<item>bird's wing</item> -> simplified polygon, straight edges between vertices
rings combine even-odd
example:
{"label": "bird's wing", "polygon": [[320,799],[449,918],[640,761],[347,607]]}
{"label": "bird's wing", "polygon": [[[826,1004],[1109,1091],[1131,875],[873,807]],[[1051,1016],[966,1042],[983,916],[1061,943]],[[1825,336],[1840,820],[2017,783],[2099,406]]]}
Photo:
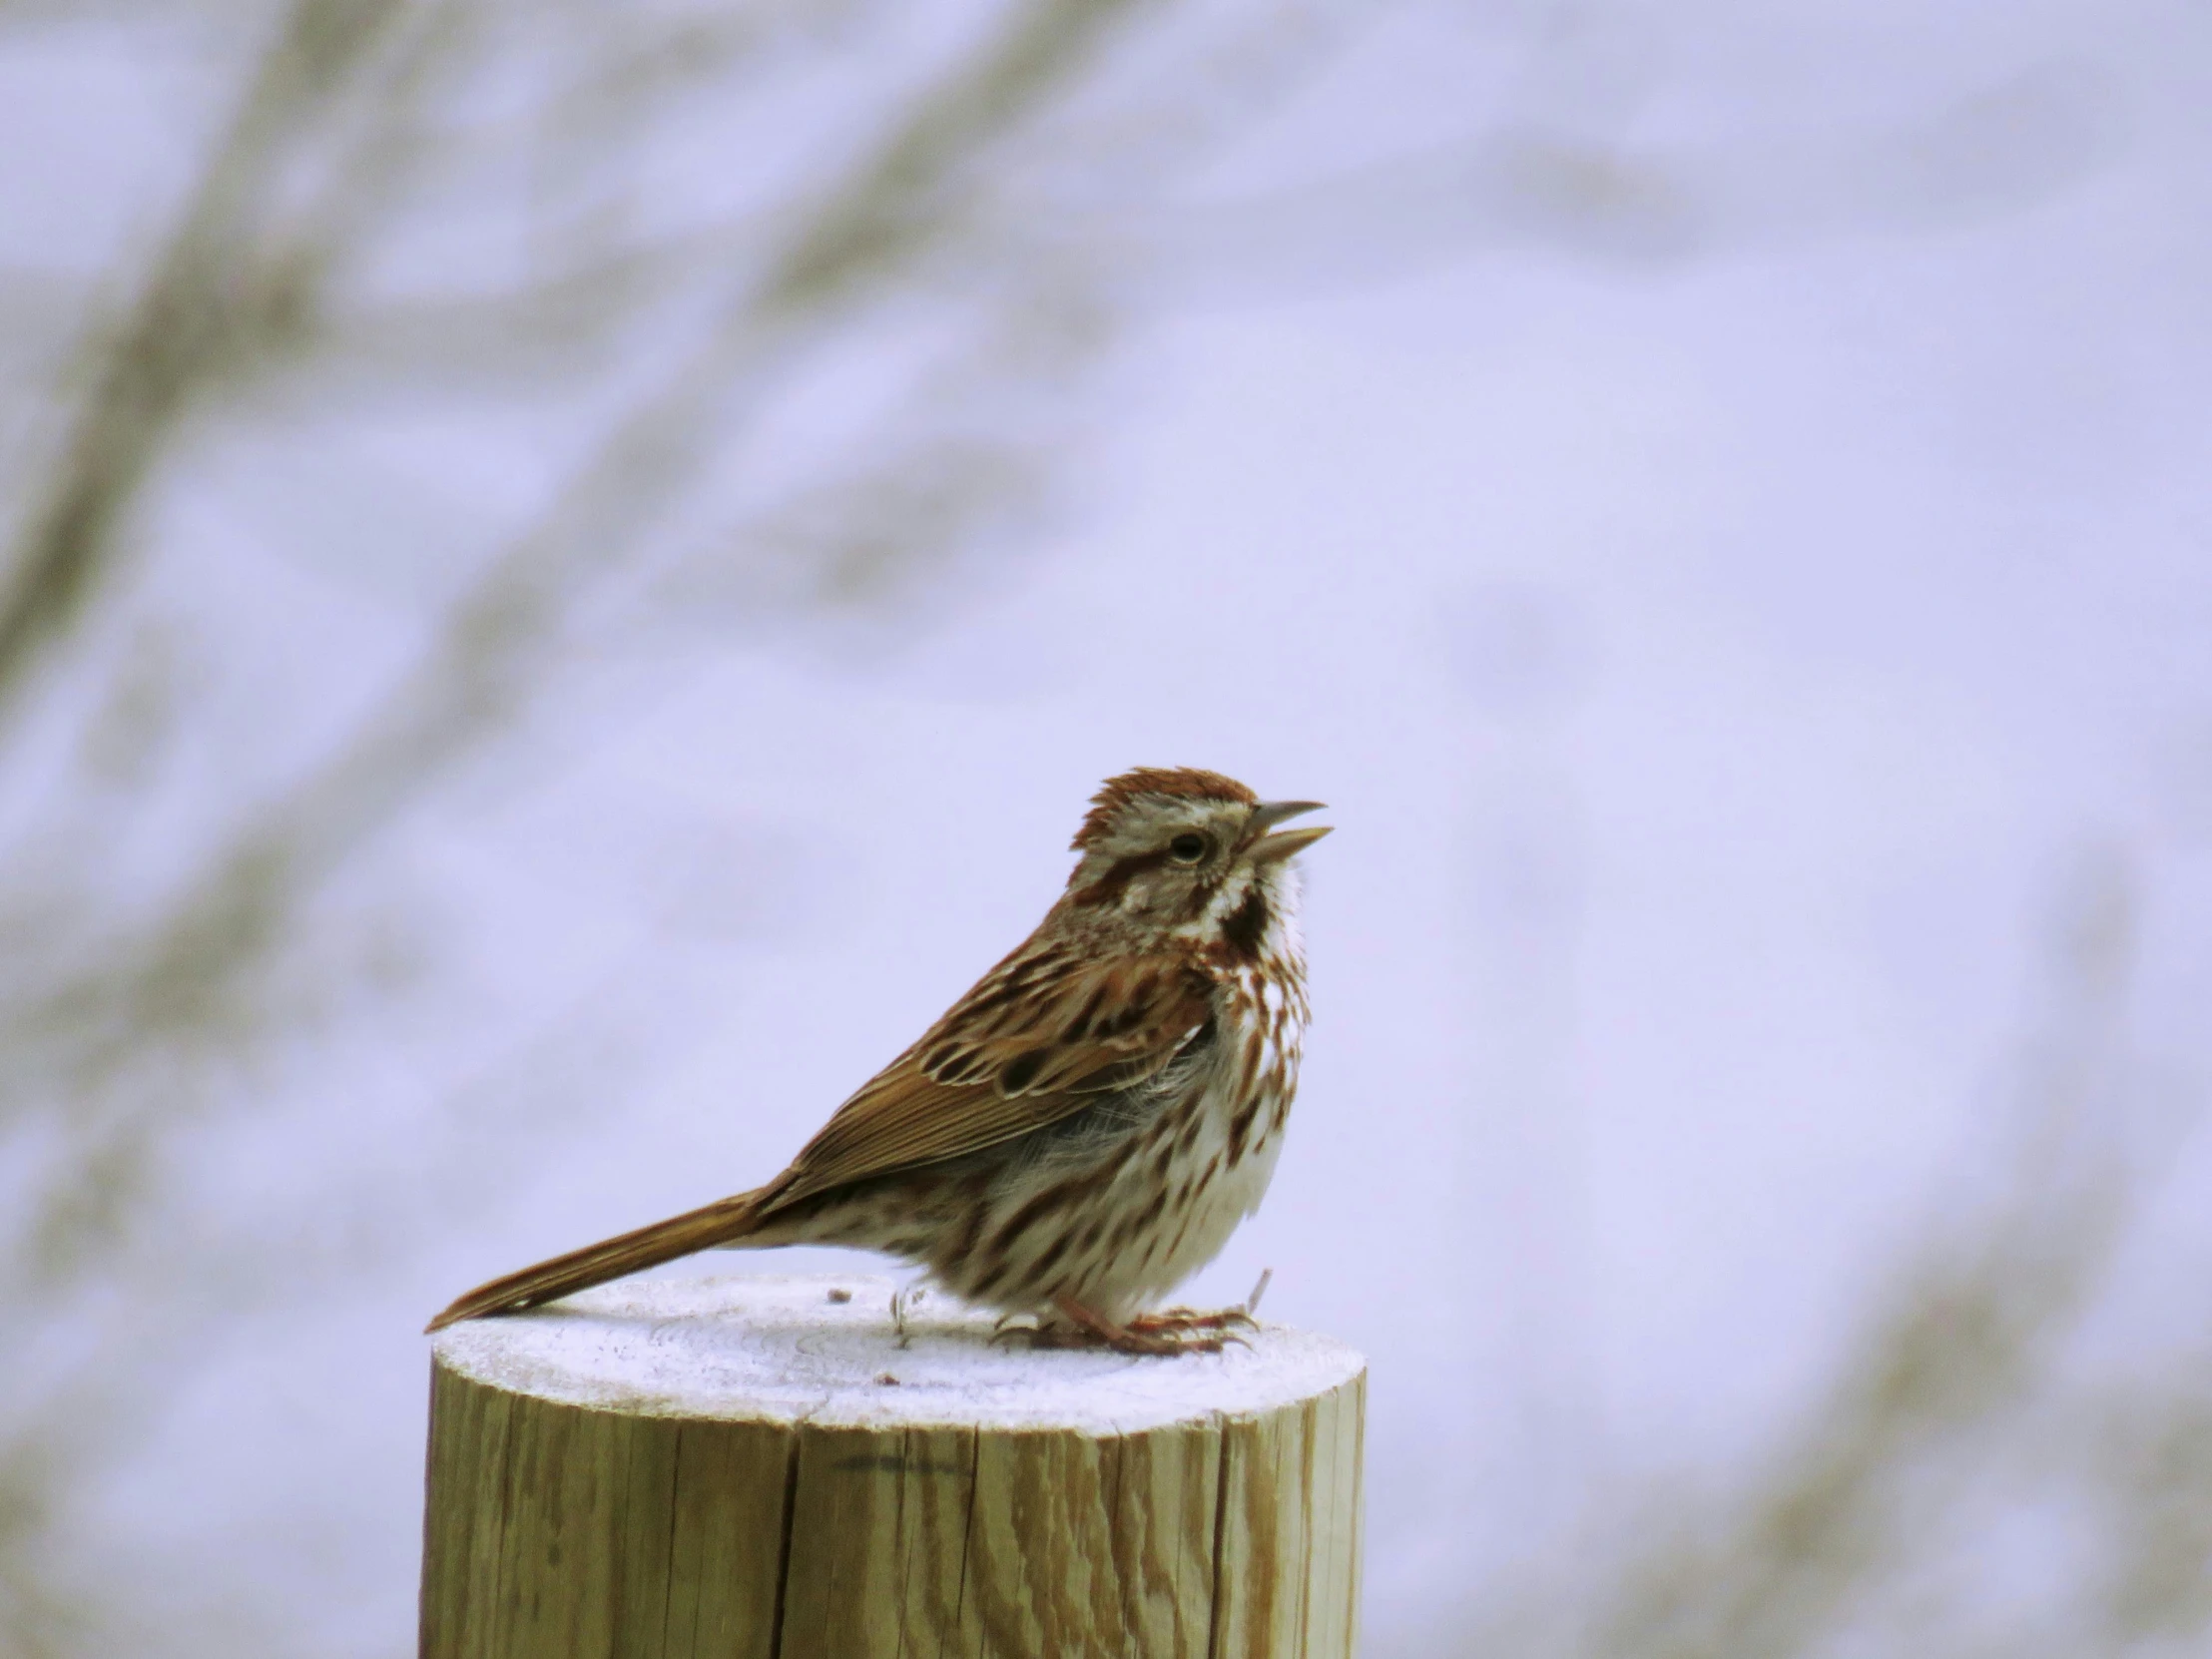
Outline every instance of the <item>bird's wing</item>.
{"label": "bird's wing", "polygon": [[1102,1092],[1127,1088],[1164,1068],[1212,1015],[1212,982],[1186,959],[1161,955],[1086,960],[1074,951],[1030,945],[1012,954],[962,998],[926,1035],[845,1102],[787,1170],[760,1195],[768,1208],[779,1208],[837,1186],[963,1155],[1040,1128],[1088,1105]]}

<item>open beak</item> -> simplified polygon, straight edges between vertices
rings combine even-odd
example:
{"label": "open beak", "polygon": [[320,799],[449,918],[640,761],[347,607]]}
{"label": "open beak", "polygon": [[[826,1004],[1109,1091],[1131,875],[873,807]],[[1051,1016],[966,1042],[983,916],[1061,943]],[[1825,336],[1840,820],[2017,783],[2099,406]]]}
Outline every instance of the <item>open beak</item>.
{"label": "open beak", "polygon": [[1273,832],[1275,826],[1290,819],[1323,809],[1324,804],[1316,802],[1282,802],[1264,804],[1255,809],[1247,823],[1245,841],[1252,858],[1259,862],[1277,861],[1294,855],[1329,833],[1333,827],[1313,827]]}

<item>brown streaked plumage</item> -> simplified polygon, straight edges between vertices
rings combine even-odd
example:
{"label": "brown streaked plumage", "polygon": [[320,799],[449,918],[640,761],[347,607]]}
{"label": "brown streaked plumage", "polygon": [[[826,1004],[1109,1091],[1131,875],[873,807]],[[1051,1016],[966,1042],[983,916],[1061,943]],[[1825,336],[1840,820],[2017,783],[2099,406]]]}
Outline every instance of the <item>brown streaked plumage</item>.
{"label": "brown streaked plumage", "polygon": [[1039,1317],[1043,1339],[1154,1353],[1219,1347],[1226,1317],[1142,1311],[1211,1259],[1266,1192],[1296,1084],[1307,1009],[1294,856],[1328,830],[1276,828],[1318,803],[1264,804],[1244,785],[1206,770],[1146,768],[1107,781],[1072,841],[1081,858],[1044,921],[909,1048],[847,1100],[783,1173],[765,1186],[497,1279],[459,1299],[428,1327],[521,1310],[704,1249],[816,1243],[870,1247],[923,1266],[946,1289],[969,1302]]}

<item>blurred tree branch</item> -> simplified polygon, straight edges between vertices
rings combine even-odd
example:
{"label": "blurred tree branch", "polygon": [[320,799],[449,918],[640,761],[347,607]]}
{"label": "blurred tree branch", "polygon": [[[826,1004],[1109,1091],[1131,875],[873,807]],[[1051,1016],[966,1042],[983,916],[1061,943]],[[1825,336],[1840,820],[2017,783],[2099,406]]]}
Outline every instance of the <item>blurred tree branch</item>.
{"label": "blurred tree branch", "polygon": [[193,399],[301,335],[317,306],[322,260],[298,245],[272,248],[269,219],[296,152],[373,69],[404,21],[413,23],[421,50],[425,12],[403,0],[299,0],[276,31],[135,305],[107,340],[87,347],[89,386],[64,447],[8,556],[0,600],[0,712],[20,706],[41,653],[81,618],[119,553],[119,523]]}
{"label": "blurred tree branch", "polygon": [[[2026,1045],[2013,1108],[1968,1182],[1901,1261],[1868,1321],[1798,1423],[1740,1489],[1695,1497],[1661,1493],[1600,1527],[1615,1538],[1577,1566],[1560,1601],[1507,1595],[1483,1635],[1441,1638],[1458,1651],[1650,1659],[1788,1659],[1866,1644],[1876,1651],[2127,1656],[2211,1630],[2212,1491],[2202,1465],[2212,1393],[2200,1383],[2157,1391],[2078,1375],[2080,1330],[2110,1294],[2114,1265],[2173,1142],[2199,1115],[2161,1099],[2128,1049],[2129,986],[2138,930],[2134,870],[2115,850],[2087,858],[2055,917],[2045,997]],[[2037,1501],[2058,1503],[2103,1541],[2029,1597],[2046,1605],[2033,1630],[1988,1630],[1956,1564],[1976,1536]]]}

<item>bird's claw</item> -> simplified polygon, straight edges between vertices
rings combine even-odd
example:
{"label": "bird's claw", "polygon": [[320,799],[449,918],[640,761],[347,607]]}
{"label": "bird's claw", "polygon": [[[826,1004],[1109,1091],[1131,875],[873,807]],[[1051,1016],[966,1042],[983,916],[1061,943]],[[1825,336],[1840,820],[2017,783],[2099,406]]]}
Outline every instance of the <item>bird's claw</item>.
{"label": "bird's claw", "polygon": [[1221,1353],[1231,1342],[1249,1348],[1250,1344],[1233,1327],[1256,1325],[1242,1308],[1209,1314],[1182,1308],[1141,1315],[1119,1325],[1063,1297],[1057,1305],[1062,1322],[1033,1328],[1029,1333],[1033,1347],[1057,1349],[1103,1349],[1122,1354],[1157,1357]]}
{"label": "bird's claw", "polygon": [[1238,1306],[1209,1312],[1180,1307],[1139,1315],[1128,1322],[1128,1329],[1148,1333],[1229,1333],[1239,1329],[1257,1330],[1257,1321],[1246,1307]]}
{"label": "bird's claw", "polygon": [[1058,1325],[1032,1328],[1028,1333],[1034,1348],[1058,1350],[1106,1351],[1142,1357],[1172,1357],[1189,1354],[1219,1354],[1230,1342],[1249,1347],[1239,1335],[1194,1333],[1186,1335],[1145,1332],[1126,1327],[1109,1334]]}

